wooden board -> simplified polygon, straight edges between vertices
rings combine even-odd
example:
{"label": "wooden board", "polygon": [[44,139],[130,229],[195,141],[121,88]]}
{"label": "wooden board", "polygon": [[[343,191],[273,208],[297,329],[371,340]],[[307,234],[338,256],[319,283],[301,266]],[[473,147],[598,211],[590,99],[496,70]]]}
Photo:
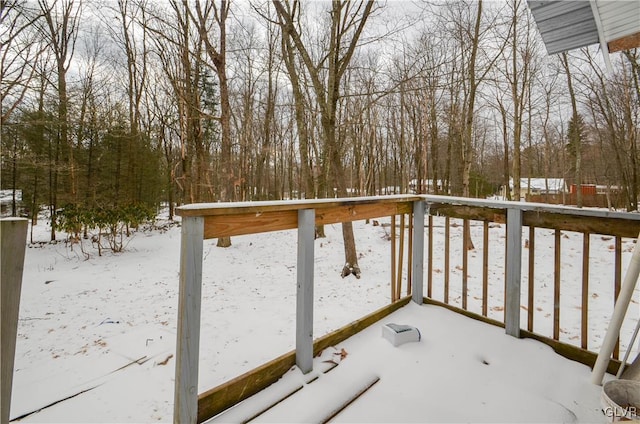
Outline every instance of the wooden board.
{"label": "wooden board", "polygon": [[612,53],[620,51],[627,50],[640,47],[640,32],[618,39],[611,41],[607,43],[609,52]]}
{"label": "wooden board", "polygon": [[430,205],[429,213],[433,215],[441,215],[453,218],[465,219],[481,221],[487,221],[501,223],[506,223],[506,209],[497,209],[480,206],[465,206],[450,204],[438,204],[436,205]]}
{"label": "wooden board", "polygon": [[[263,210],[245,211],[227,215],[205,215],[204,239],[208,239],[221,237],[242,235],[285,230],[296,229],[298,225],[298,210],[303,208],[293,208],[289,210],[271,210],[267,208]],[[359,204],[353,204],[337,206],[330,206],[322,205],[315,207],[316,213],[316,225],[323,225],[382,217],[398,213],[411,213],[413,204],[409,202],[395,203],[385,203]]]}
{"label": "wooden board", "polygon": [[[259,367],[218,386],[202,393],[198,397],[198,423],[203,422],[209,419],[264,389],[276,381],[295,365],[295,351],[291,351]],[[319,354],[322,350],[335,345],[345,340],[409,303],[411,297],[406,297],[393,303],[318,339],[314,343],[314,355]]]}
{"label": "wooden board", "polygon": [[375,205],[405,203],[411,203],[415,201],[421,201],[423,197],[415,195],[386,195],[382,196],[355,197],[351,198],[294,200],[274,201],[240,202],[200,203],[187,205],[176,208],[176,214],[180,216],[205,216],[228,215],[251,213],[262,213],[278,211],[296,211],[302,209],[314,209],[318,210],[336,207],[349,207],[355,205]]}
{"label": "wooden board", "polygon": [[0,234],[1,262],[0,271],[1,275],[0,284],[0,333],[2,342],[0,346],[0,420],[3,424],[9,422],[12,393],[12,385],[14,370],[15,351],[18,327],[19,310],[28,223],[27,219],[21,218],[8,218],[0,220]]}
{"label": "wooden board", "polygon": [[523,225],[528,226],[533,226],[541,228],[557,229],[565,231],[573,231],[578,232],[636,238],[640,230],[640,220],[624,219],[601,217],[580,216],[546,212],[542,213],[533,211],[524,211],[523,221]]}
{"label": "wooden board", "polygon": [[242,235],[284,230],[297,229],[298,215],[297,209],[288,211],[276,211],[260,213],[261,212],[246,213],[234,215],[226,215],[206,216],[205,221],[204,238],[208,239],[221,237]]}

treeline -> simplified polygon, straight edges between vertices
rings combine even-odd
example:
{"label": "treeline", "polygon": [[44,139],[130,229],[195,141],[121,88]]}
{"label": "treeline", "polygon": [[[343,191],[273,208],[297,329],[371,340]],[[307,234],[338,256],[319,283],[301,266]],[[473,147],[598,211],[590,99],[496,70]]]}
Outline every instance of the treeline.
{"label": "treeline", "polygon": [[521,177],[550,177],[620,188],[628,210],[638,210],[640,158],[638,143],[640,51],[634,50],[612,55],[613,71],[606,70],[596,49],[585,49],[566,55],[548,57],[524,0],[500,2],[464,1],[427,3],[347,1],[321,2],[199,0],[189,1],[116,0],[104,2],[82,2],[78,0],[11,0],[1,3],[2,189],[21,190],[23,208],[34,220],[42,206],[54,215],[70,203],[88,210],[162,204],[174,205],[195,202],[325,197],[409,192],[409,180],[418,180],[416,191],[480,197],[496,193],[513,178],[517,186]]}

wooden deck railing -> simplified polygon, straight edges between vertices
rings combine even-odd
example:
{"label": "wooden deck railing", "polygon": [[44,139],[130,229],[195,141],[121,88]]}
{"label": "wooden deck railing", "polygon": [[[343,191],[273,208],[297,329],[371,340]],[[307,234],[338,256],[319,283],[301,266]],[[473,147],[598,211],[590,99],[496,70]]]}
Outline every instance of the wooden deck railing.
{"label": "wooden deck railing", "polygon": [[[552,344],[560,341],[561,230],[583,233],[582,276],[577,278],[582,287],[581,346],[586,350],[589,318],[588,303],[590,233],[615,237],[615,272],[613,278],[618,292],[621,280],[622,237],[637,237],[640,230],[640,215],[517,202],[502,202],[452,197],[403,195],[363,198],[331,199],[293,201],[198,204],[177,208],[182,221],[179,310],[176,363],[174,422],[193,423],[211,417],[210,410],[198,413],[199,407],[208,402],[206,397],[197,398],[203,239],[290,229],[298,229],[296,340],[295,361],[304,373],[311,370],[314,351],[313,328],[313,284],[314,226],[391,216],[391,302],[400,300],[406,228],[404,215],[409,215],[407,246],[407,292],[415,303],[434,302],[503,326],[509,335],[534,337]],[[536,272],[535,253],[537,228],[554,230],[554,246],[553,312],[553,330],[551,335],[534,333],[535,286]],[[479,222],[482,226],[482,254],[481,294],[472,298],[480,300],[479,312],[474,312],[468,294],[476,289],[469,281],[469,238],[463,236],[461,258],[460,302],[450,297],[455,282],[451,278],[451,221],[461,219],[464,234],[470,233],[472,223]],[[506,224],[505,241],[495,248],[505,253],[501,277],[489,277],[491,252],[489,232],[494,223]],[[499,279],[503,299],[502,314],[499,320],[490,320],[489,290],[494,279]],[[528,258],[527,279],[522,276],[523,230],[528,227]],[[435,220],[444,220],[444,238],[441,245],[435,245]],[[527,330],[523,329],[520,323],[522,305],[527,309]],[[433,269],[437,254],[441,254],[444,270]],[[524,305],[521,298],[523,280],[527,282],[527,298]],[[396,245],[396,215],[401,215],[398,238],[400,243]],[[249,396],[243,381],[242,396]],[[425,275],[427,280],[425,297],[423,282]],[[436,288],[443,293],[439,301]],[[425,230],[425,214],[429,218]],[[425,231],[428,235],[425,250]]]}
{"label": "wooden deck railing", "polygon": [[[519,335],[521,309],[526,310],[526,330],[560,342],[561,336],[560,316],[564,313],[561,304],[561,288],[572,288],[579,293],[580,326],[579,347],[590,350],[589,336],[590,320],[589,302],[591,295],[596,297],[600,294],[590,290],[591,240],[595,235],[610,240],[614,258],[610,275],[598,276],[612,282],[614,297],[611,301],[611,312],[620,289],[622,278],[622,238],[636,239],[640,231],[640,214],[615,212],[540,204],[515,202],[501,202],[473,199],[436,196],[425,196],[428,217],[427,256],[427,297],[468,310],[469,289],[467,280],[469,275],[467,237],[462,237],[461,302],[451,300],[450,237],[451,221],[456,218],[462,221],[463,232],[467,233],[472,222],[482,226],[482,245],[473,251],[482,253],[481,305],[477,313],[489,317],[489,293],[490,280],[488,274],[490,267],[501,268],[501,264],[489,260],[491,253],[501,249],[505,250],[504,278],[505,284],[504,306],[493,307],[503,314],[496,319],[506,325],[510,334]],[[551,281],[539,281],[538,272],[543,265],[536,262],[537,234],[545,230],[553,233],[553,268]],[[537,283],[547,284],[553,288],[553,301],[552,310],[539,310],[539,314],[551,314],[552,328],[549,334],[535,327]],[[563,253],[562,242],[565,232],[578,233],[573,236],[582,238],[582,250],[576,268],[563,269],[561,258]],[[434,255],[434,220],[439,220],[444,224],[443,281],[437,280],[433,271]],[[506,224],[505,243],[501,246],[491,246],[489,240],[491,223]],[[440,299],[436,299],[434,288],[439,283],[442,287],[443,294]],[[614,348],[614,358],[618,358],[619,347]],[[526,292],[526,301],[521,300],[521,292]],[[523,268],[521,261],[524,257],[526,261]],[[523,245],[529,253],[523,254]],[[565,342],[573,344],[568,338]],[[526,282],[526,287],[519,286]]]}
{"label": "wooden deck railing", "polygon": [[177,209],[177,214],[182,217],[180,276],[174,412],[174,423],[194,423],[211,417],[208,413],[199,413],[198,387],[199,347],[203,246],[204,239],[292,229],[298,229],[296,336],[295,360],[297,364],[304,373],[311,371],[314,350],[313,333],[313,276],[315,226],[389,216],[412,214],[419,229],[411,239],[414,246],[412,262],[413,272],[412,284],[413,300],[422,304],[422,276],[424,225],[424,204],[419,196],[384,196],[386,197],[289,201],[201,204],[189,205]]}

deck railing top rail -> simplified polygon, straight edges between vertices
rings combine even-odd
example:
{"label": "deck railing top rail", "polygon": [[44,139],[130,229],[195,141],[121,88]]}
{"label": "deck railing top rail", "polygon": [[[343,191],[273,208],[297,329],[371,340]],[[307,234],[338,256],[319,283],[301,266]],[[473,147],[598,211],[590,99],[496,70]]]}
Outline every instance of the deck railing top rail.
{"label": "deck railing top rail", "polygon": [[540,212],[579,216],[583,217],[606,218],[610,218],[640,221],[640,213],[635,213],[612,211],[602,209],[582,208],[578,208],[574,206],[554,205],[543,203],[539,203],[482,199],[434,195],[420,195],[427,202],[427,211],[432,210],[438,210],[438,205],[474,206],[473,207],[500,209],[516,209],[525,212]]}
{"label": "deck railing top rail", "polygon": [[640,230],[640,213],[621,212],[598,209],[582,208],[535,203],[491,200],[429,195],[425,195],[426,213],[430,215],[440,215],[464,219],[494,222],[506,223],[508,210],[522,215],[521,225],[529,227],[535,227],[579,232],[587,234],[599,234],[633,238],[637,237]]}
{"label": "deck railing top rail", "polygon": [[202,203],[189,204],[176,208],[176,213],[181,216],[204,216],[227,215],[238,213],[267,212],[289,210],[296,210],[312,208],[317,209],[342,206],[359,205],[384,204],[403,202],[413,202],[425,196],[403,194],[405,195],[392,195],[359,197],[312,199],[281,200],[273,201],[256,201],[234,202]]}
{"label": "deck railing top rail", "polygon": [[[204,203],[190,204],[178,207],[175,212],[180,216],[217,216],[250,213],[261,213],[281,211],[296,211],[302,209],[312,208],[317,210],[348,206],[369,205],[383,205],[396,204],[400,202],[411,202],[422,199],[426,202],[427,211],[437,212],[446,205],[496,209],[502,210],[513,209],[530,212],[550,213],[585,217],[622,219],[636,221],[640,221],[640,213],[619,212],[602,209],[578,208],[573,206],[553,205],[542,203],[507,201],[435,195],[405,195],[392,195],[342,198],[259,201]],[[363,218],[354,216],[354,220]]]}
{"label": "deck railing top rail", "polygon": [[315,225],[323,225],[374,218],[412,212],[413,203],[421,200],[421,196],[409,195],[363,197],[328,199],[317,199],[285,201],[236,202],[232,203],[208,203],[188,205],[177,208],[176,213],[184,218],[191,217],[204,217],[204,239],[293,229],[298,228],[298,212],[302,210],[314,209],[315,213]]}

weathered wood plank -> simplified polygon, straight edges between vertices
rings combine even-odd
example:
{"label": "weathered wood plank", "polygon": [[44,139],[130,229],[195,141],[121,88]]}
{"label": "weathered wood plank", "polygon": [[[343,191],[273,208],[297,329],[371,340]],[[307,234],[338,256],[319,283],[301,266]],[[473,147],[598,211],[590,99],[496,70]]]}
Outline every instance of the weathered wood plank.
{"label": "weathered wood plank", "polygon": [[[614,307],[620,293],[622,282],[622,242],[621,237],[617,236],[615,239],[615,254],[614,265],[615,269],[614,274]],[[619,358],[620,339],[619,335],[614,346],[613,355],[614,360]]]}
{"label": "weathered wood plank", "polygon": [[487,316],[488,312],[488,278],[489,256],[489,225],[488,221],[483,221],[483,264],[482,287],[482,315]]}
{"label": "weathered wood plank", "polygon": [[[350,198],[322,199],[287,200],[275,201],[241,202],[199,203],[187,205],[176,208],[176,214],[180,216],[206,216],[267,213],[267,212],[286,211],[304,209],[316,209],[317,212],[322,209],[349,207],[353,206],[395,204],[402,203],[411,204],[415,201],[420,201],[423,197],[415,195],[386,195],[384,196],[356,197]],[[362,219],[366,219],[366,217],[357,217],[356,220]],[[386,213],[377,216],[390,215]]]}
{"label": "weathered wood plank", "polygon": [[449,271],[450,265],[450,217],[447,216],[445,219],[445,229],[444,252],[444,302],[448,304],[449,298],[449,281],[450,275]]}
{"label": "weathered wood plank", "polygon": [[404,258],[404,253],[405,235],[404,237],[405,229],[405,214],[399,215],[401,220],[400,225],[399,245],[397,267],[397,276],[396,280],[397,284],[396,287],[395,300],[401,299],[402,283],[403,266]]}
{"label": "weathered wood plank", "polygon": [[302,372],[306,374],[313,370],[313,304],[314,282],[314,257],[315,213],[313,209],[298,210],[298,238],[296,316],[296,363]]}
{"label": "weathered wood plank", "polygon": [[640,224],[640,215],[634,213],[611,211],[599,209],[579,208],[572,206],[553,205],[541,203],[526,202],[501,201],[447,196],[429,195],[420,196],[425,200],[430,211],[437,210],[441,205],[460,206],[468,206],[478,208],[486,208],[497,211],[509,209],[518,209],[524,212],[531,212],[535,214],[547,214],[551,213],[555,214],[579,216],[593,218],[616,219],[634,221]]}
{"label": "weathered wood plank", "polygon": [[198,397],[198,423],[201,423],[211,418],[262,390],[275,382],[290,369],[295,366],[295,349],[283,355],[248,372],[202,393]]}
{"label": "weathered wood plank", "polygon": [[607,44],[609,52],[612,53],[620,51],[633,49],[639,47],[640,47],[640,32],[635,33],[609,42]]}
{"label": "weathered wood plank", "polygon": [[334,346],[366,328],[395,311],[406,305],[411,301],[411,297],[407,296],[399,300],[347,325],[314,341],[314,354],[317,355],[323,350],[329,347]]}
{"label": "weathered wood plank", "polygon": [[533,331],[534,326],[535,286],[534,282],[535,280],[535,227],[529,227],[529,237],[528,260],[528,283],[527,324],[528,331]]}
{"label": "weathered wood plank", "polygon": [[220,216],[205,216],[204,238],[207,239],[230,236],[234,236],[267,232],[293,229],[297,228],[298,222],[298,215],[297,210],[291,210],[287,211],[278,211],[245,213],[236,215]]}
{"label": "weathered wood plank", "polygon": [[429,214],[428,219],[428,247],[427,270],[427,297],[432,298],[433,278],[433,220],[433,216]]}
{"label": "weathered wood plank", "polygon": [[522,231],[522,211],[515,209],[509,209],[507,212],[507,237],[506,254],[507,258],[506,279],[505,327],[506,333],[514,337],[520,337],[520,321],[521,281]]}
{"label": "weathered wood plank", "polygon": [[468,296],[468,258],[470,230],[470,223],[468,219],[463,219],[463,231],[462,264],[462,308],[467,310]]}
{"label": "weathered wood plank", "polygon": [[[412,299],[415,303],[422,304],[424,293],[423,295],[424,271],[424,226],[425,206],[423,202],[415,202],[413,208],[412,227],[409,234],[413,234],[410,244],[411,250],[411,267],[411,275],[410,282]],[[428,230],[431,234],[431,229]]]}
{"label": "weathered wood plank", "polygon": [[[298,220],[297,211],[302,208],[293,208],[286,210],[281,209],[275,210],[253,211],[249,212],[245,210],[240,213],[229,215],[206,215],[204,237],[208,239],[229,236],[252,234],[293,229],[297,228]],[[325,225],[380,217],[398,213],[406,213],[411,211],[413,205],[407,201],[402,203],[358,204],[343,206],[330,206],[320,205],[316,210],[315,225]]]}
{"label": "weathered wood plank", "polygon": [[433,215],[440,215],[455,218],[482,221],[488,221],[502,223],[506,223],[506,210],[483,207],[454,205],[450,204],[439,204],[435,205],[430,205],[429,213]]}
{"label": "weathered wood plank", "polygon": [[565,231],[573,231],[577,232],[608,235],[635,238],[640,231],[640,220],[599,217],[582,216],[553,213],[543,213],[532,211],[524,211],[523,222],[525,226],[533,226],[541,228],[557,229]]}
{"label": "weathered wood plank", "polygon": [[554,233],[554,281],[553,310],[553,339],[559,340],[560,328],[560,294],[561,272],[561,233],[560,229],[556,229]]}
{"label": "weathered wood plank", "polygon": [[590,245],[590,234],[584,232],[583,237],[582,286],[581,307],[581,346],[584,350],[588,348],[588,316],[589,294],[589,267]]}
{"label": "weathered wood plank", "polygon": [[368,219],[399,214],[410,213],[412,210],[412,202],[403,202],[401,203],[360,204],[344,206],[345,205],[319,208],[316,208],[316,225],[322,225]]}
{"label": "weathered wood plank", "polygon": [[[203,422],[257,393],[275,382],[290,369],[295,365],[295,351],[291,351],[279,357],[225,383],[200,394],[198,398],[198,422]],[[411,297],[406,297],[378,310],[333,332],[321,337],[314,342],[314,356],[318,354],[328,347],[334,346],[382,319],[410,302]]]}
{"label": "weathered wood plank", "polygon": [[0,334],[2,342],[0,348],[0,423],[4,424],[9,423],[16,342],[20,300],[28,223],[27,219],[18,218],[0,219],[0,247],[1,251],[0,284]]}
{"label": "weathered wood plank", "polygon": [[391,219],[391,224],[390,233],[391,243],[390,242],[391,249],[391,282],[390,280],[391,291],[390,296],[391,302],[397,301],[396,294],[396,284],[397,286],[396,273],[397,262],[396,251],[396,216],[392,214]]}
{"label": "weathered wood plank", "polygon": [[174,403],[174,424],[196,423],[198,408],[198,383],[201,297],[203,254],[203,241],[204,219],[200,217],[185,217],[182,222],[181,235],[181,246],[178,314]]}
{"label": "weathered wood plank", "polygon": [[[408,253],[407,280],[408,282],[407,287],[407,291],[406,295],[408,296],[412,295],[413,283],[413,255],[414,239],[413,241],[414,233],[414,221],[413,223],[414,218],[413,214],[409,214],[408,231]],[[424,221],[423,219],[421,229],[424,235]],[[421,251],[423,253],[424,246],[422,246]],[[414,211],[415,209],[415,203],[414,205]],[[423,203],[421,202],[415,202],[418,203]]]}

